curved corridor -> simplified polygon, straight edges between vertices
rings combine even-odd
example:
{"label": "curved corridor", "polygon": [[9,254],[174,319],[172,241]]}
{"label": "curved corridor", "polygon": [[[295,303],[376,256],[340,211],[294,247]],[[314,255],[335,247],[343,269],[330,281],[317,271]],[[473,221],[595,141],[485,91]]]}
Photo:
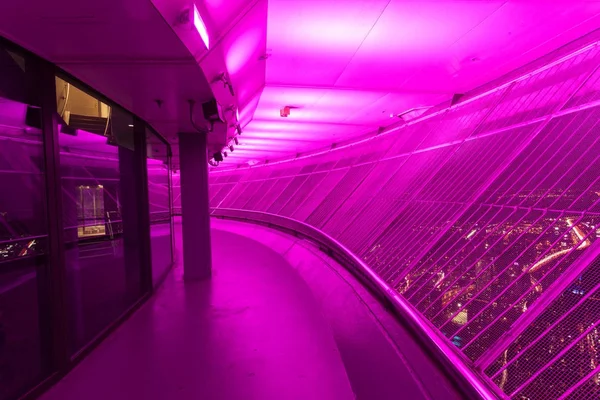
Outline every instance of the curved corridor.
{"label": "curved corridor", "polygon": [[[214,262],[213,280],[190,283],[183,283],[179,266],[171,273],[156,295],[62,380],[44,395],[42,399],[169,399],[356,399],[408,398],[413,399],[460,399],[450,385],[396,321],[346,272],[335,270],[335,263],[309,244],[270,229],[237,222],[213,221],[212,235]],[[396,342],[403,342],[405,349],[394,348]],[[253,235],[256,239],[245,238],[244,233]]]}
{"label": "curved corridor", "polygon": [[0,9],[0,269],[0,400],[48,399],[355,400],[600,400],[600,1],[328,0],[76,0],[55,1],[25,0]]}
{"label": "curved corridor", "polygon": [[176,268],[156,295],[138,312],[67,376],[45,395],[43,399],[167,399],[171,398],[186,399],[352,399],[353,395],[332,335],[308,289],[278,254],[248,238],[213,229],[214,275],[213,280],[183,284],[180,268]]}

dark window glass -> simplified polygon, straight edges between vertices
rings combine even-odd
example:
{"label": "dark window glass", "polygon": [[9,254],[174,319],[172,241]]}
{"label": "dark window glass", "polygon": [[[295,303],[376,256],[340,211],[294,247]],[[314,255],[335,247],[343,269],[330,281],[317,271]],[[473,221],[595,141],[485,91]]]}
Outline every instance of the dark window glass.
{"label": "dark window glass", "polygon": [[170,175],[168,145],[162,141],[148,129],[147,134],[147,162],[148,190],[151,232],[152,281],[154,285],[160,282],[167,272],[172,262],[172,233],[170,203]]}
{"label": "dark window glass", "polygon": [[25,58],[0,46],[0,287],[0,399],[16,398],[41,381],[48,373],[45,367],[47,358],[43,356],[41,337],[47,338],[49,334],[41,334],[41,312],[38,305],[42,303],[38,295],[41,279],[46,270],[47,242],[47,229],[45,199],[45,181],[43,147],[43,139],[40,128],[40,109],[27,104],[26,76],[29,72]]}
{"label": "dark window glass", "polygon": [[58,110],[62,120],[59,135],[66,257],[68,307],[71,351],[75,354],[118,318],[141,296],[139,233],[135,187],[134,169],[135,165],[132,116],[117,108],[109,106],[64,80],[56,78]]}

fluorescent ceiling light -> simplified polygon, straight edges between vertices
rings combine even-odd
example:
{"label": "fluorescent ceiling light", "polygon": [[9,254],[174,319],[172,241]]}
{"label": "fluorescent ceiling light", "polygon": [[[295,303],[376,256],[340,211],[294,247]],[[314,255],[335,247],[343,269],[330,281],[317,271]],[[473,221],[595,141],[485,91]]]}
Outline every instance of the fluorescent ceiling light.
{"label": "fluorescent ceiling light", "polygon": [[195,4],[194,7],[194,25],[196,29],[200,35],[207,49],[209,49],[209,38],[207,30],[205,25],[202,19],[199,11],[196,6]]}

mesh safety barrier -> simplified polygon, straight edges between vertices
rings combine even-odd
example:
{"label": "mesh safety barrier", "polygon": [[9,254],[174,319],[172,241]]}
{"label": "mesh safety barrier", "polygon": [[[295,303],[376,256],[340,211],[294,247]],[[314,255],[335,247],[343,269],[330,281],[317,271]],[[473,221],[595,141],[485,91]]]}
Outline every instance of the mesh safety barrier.
{"label": "mesh safety barrier", "polygon": [[600,152],[600,46],[591,45],[487,92],[422,117],[397,129],[362,142],[298,160],[211,173],[211,206],[269,212],[300,220],[326,232],[355,253],[395,289],[440,333],[501,397],[516,399],[600,399],[600,240]]}

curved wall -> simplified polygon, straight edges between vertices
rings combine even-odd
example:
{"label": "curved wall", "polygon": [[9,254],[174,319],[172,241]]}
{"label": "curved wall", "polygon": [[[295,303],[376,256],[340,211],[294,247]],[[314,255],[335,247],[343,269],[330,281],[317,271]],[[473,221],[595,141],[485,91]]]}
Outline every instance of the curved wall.
{"label": "curved wall", "polygon": [[413,305],[502,396],[515,399],[578,399],[595,397],[600,389],[600,274],[598,267],[600,257],[600,142],[600,48],[594,44],[508,84],[429,115],[403,127],[355,145],[288,162],[211,174],[211,206],[219,208],[233,208],[263,211],[300,220],[321,229],[351,249]]}

